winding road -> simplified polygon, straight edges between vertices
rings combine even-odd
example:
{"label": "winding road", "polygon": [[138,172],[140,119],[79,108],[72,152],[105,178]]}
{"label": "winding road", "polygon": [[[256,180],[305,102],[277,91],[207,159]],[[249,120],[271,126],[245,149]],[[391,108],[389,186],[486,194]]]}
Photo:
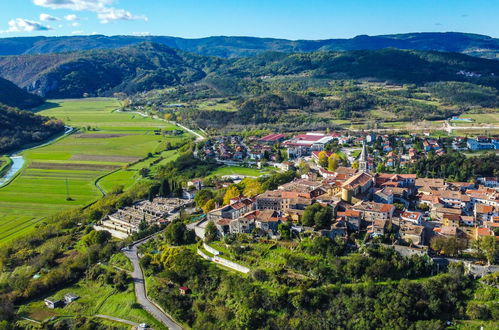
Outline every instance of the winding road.
{"label": "winding road", "polygon": [[124,254],[130,259],[134,269],[132,274],[137,302],[149,313],[156,319],[170,329],[175,330],[180,330],[183,328],[176,323],[173,319],[155,304],[155,303],[148,299],[147,294],[144,275],[139,261],[138,252],[138,247],[154,237],[154,235],[134,243],[129,249],[123,250]]}

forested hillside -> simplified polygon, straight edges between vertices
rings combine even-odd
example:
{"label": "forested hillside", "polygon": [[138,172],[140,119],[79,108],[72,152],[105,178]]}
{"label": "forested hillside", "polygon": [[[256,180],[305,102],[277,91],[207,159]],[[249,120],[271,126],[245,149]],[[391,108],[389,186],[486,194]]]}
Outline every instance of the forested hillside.
{"label": "forested hillside", "polygon": [[437,81],[462,81],[497,87],[499,83],[499,62],[453,53],[410,51],[391,49],[339,52],[285,53],[268,52],[255,57],[226,60],[220,58],[200,56],[173,49],[163,45],[148,43],[111,50],[104,50],[59,54],[12,56],[0,58],[0,76],[13,81],[20,86],[45,97],[66,98],[64,97],[104,96],[119,92],[128,94],[203,81],[204,78],[215,79],[265,78],[283,76],[296,76],[333,79],[356,79],[363,78],[372,80],[422,84]]}
{"label": "forested hillside", "polygon": [[20,148],[26,144],[41,142],[56,134],[64,132],[64,124],[60,121],[37,115],[31,112],[16,109],[0,104],[0,154]]}
{"label": "forested hillside", "polygon": [[290,40],[269,38],[222,36],[192,39],[164,36],[106,36],[102,35],[80,36],[10,38],[0,39],[0,55],[41,54],[99,49],[110,49],[128,46],[147,41],[162,44],[174,48],[203,55],[231,58],[236,57],[254,56],[266,51],[297,52],[328,51],[373,50],[389,47],[401,49],[426,50],[432,50],[446,52],[457,52],[485,58],[499,58],[499,40],[488,36],[464,33],[449,32],[447,33],[414,33],[372,36],[363,35],[348,39],[304,40]]}
{"label": "forested hillside", "polygon": [[216,64],[219,60],[187,53],[158,44],[144,43],[139,45],[112,50],[100,50],[60,54],[13,56],[0,58],[0,76],[13,81],[22,87],[43,96],[56,98],[81,97],[87,94],[92,95],[109,95],[115,92],[121,92],[132,94],[141,91],[189,83],[201,80],[212,65]]}
{"label": "forested hillside", "polygon": [[28,93],[24,90],[18,87],[10,81],[0,78],[0,103],[3,104],[14,107],[23,108],[30,108],[35,107],[41,105],[44,101],[41,97]]}

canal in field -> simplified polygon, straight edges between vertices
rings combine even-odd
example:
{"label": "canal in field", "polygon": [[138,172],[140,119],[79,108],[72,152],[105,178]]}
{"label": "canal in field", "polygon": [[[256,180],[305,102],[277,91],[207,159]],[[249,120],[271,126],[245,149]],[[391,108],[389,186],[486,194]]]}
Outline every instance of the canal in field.
{"label": "canal in field", "polygon": [[12,160],[12,164],[10,168],[6,174],[1,178],[0,179],[0,187],[4,186],[13,177],[23,168],[25,161],[24,157],[19,155],[15,155],[17,156],[11,156],[10,159]]}

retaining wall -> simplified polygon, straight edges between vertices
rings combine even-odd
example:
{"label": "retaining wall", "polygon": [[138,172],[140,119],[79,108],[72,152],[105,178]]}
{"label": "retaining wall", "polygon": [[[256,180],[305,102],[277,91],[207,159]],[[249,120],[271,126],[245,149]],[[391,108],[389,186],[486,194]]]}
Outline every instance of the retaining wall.
{"label": "retaining wall", "polygon": [[240,272],[245,273],[245,274],[250,272],[250,269],[244,266],[240,265],[236,263],[220,257],[218,256],[211,257],[209,256],[199,249],[198,248],[197,253],[205,259],[222,265],[224,266]]}

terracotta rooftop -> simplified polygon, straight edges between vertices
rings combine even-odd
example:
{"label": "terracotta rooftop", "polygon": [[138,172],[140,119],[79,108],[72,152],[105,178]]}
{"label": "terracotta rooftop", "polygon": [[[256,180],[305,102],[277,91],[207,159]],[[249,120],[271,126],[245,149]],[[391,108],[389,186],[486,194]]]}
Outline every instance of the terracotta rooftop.
{"label": "terracotta rooftop", "polygon": [[372,180],[372,176],[364,172],[360,172],[345,181],[342,187],[346,188],[347,189],[355,189],[355,187],[359,186],[363,186]]}
{"label": "terracotta rooftop", "polygon": [[486,214],[493,213],[494,211],[494,207],[490,205],[480,204],[475,204],[475,209],[476,213]]}
{"label": "terracotta rooftop", "polygon": [[395,208],[394,205],[390,204],[386,204],[373,202],[361,202],[355,205],[354,204],[354,209],[364,211],[381,212],[385,213],[390,211]]}

